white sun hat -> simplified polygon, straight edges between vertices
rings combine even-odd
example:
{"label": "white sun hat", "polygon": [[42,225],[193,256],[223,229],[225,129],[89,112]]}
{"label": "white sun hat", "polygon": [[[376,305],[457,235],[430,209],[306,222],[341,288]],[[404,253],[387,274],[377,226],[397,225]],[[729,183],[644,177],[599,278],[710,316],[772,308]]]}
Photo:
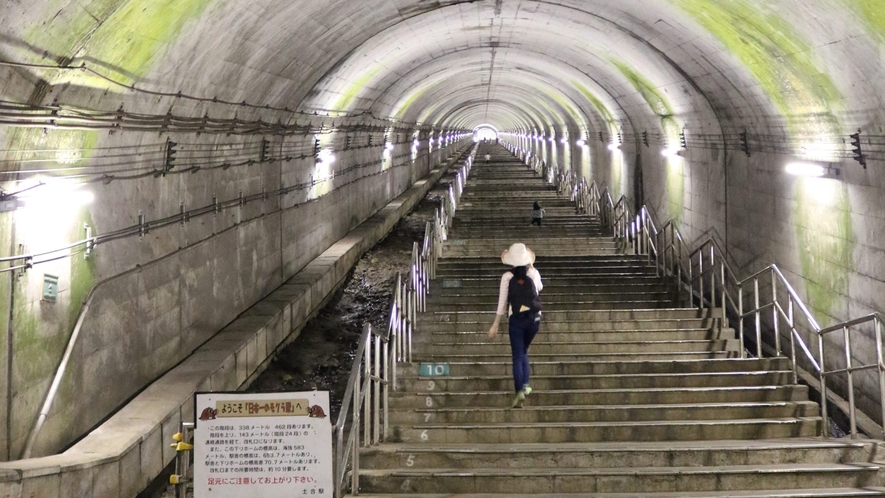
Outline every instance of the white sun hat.
{"label": "white sun hat", "polygon": [[514,243],[511,247],[503,252],[501,258],[502,262],[507,265],[516,267],[521,266],[526,266],[535,262],[535,254],[522,243]]}

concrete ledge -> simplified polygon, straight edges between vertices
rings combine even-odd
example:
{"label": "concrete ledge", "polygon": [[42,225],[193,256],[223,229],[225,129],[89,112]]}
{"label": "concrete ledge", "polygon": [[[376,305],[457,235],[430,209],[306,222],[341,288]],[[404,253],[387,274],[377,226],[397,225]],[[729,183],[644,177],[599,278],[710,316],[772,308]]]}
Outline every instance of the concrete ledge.
{"label": "concrete ledge", "polygon": [[320,308],[365,252],[376,244],[428,193],[431,188],[463,155],[463,150],[419,181],[327,250],[274,292],[243,313],[176,367],[157,380],[102,424],[64,453],[46,457],[0,463],[0,498],[122,498],[137,496],[176,456],[169,445],[182,420],[194,421],[193,395],[197,391],[235,390],[260,372],[277,349],[296,337],[307,321]]}

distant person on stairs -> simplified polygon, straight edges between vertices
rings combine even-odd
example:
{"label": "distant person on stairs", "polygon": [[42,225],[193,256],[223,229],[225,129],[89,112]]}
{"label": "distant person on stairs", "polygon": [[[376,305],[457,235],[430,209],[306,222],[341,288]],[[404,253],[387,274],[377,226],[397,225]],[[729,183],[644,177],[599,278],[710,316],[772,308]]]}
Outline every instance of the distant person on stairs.
{"label": "distant person on stairs", "polygon": [[491,155],[488,153],[486,153],[484,157],[485,159],[485,163],[489,163],[491,158]]}
{"label": "distant person on stairs", "polygon": [[496,338],[502,317],[506,317],[510,307],[509,326],[509,335],[512,353],[515,396],[511,408],[522,408],[526,396],[533,391],[529,385],[529,375],[530,371],[528,349],[539,329],[541,314],[541,304],[538,295],[543,288],[540,274],[533,266],[536,255],[522,243],[516,243],[502,253],[501,262],[513,268],[503,274],[500,283],[498,305],[495,319],[488,333],[488,338]]}
{"label": "distant person on stairs", "polygon": [[535,201],[533,206],[532,217],[532,225],[536,224],[540,227],[545,213],[545,209],[541,206],[539,202]]}

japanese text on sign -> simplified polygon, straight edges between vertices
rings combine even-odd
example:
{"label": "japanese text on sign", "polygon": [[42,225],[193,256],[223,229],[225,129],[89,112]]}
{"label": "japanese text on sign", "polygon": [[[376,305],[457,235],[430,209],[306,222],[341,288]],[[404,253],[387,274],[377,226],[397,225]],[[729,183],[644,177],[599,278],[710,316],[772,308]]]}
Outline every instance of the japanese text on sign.
{"label": "japanese text on sign", "polygon": [[194,498],[229,498],[245,496],[260,498],[271,498],[310,495],[333,496],[331,423],[326,415],[329,405],[328,392],[273,394],[218,393],[198,394],[196,400],[195,457]]}

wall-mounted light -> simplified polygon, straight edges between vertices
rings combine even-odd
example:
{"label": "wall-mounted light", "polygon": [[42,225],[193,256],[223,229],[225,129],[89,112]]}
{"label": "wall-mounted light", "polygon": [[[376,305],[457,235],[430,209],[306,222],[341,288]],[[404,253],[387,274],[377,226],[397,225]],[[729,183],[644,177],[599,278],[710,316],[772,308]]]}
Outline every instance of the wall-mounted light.
{"label": "wall-mounted light", "polygon": [[609,145],[608,143],[607,149],[610,151],[615,151],[621,148],[620,147],[620,146],[614,143],[610,143]]}
{"label": "wall-mounted light", "polygon": [[326,149],[321,149],[317,154],[316,158],[318,164],[322,164],[327,165],[333,164],[335,162],[336,158],[332,150]]}
{"label": "wall-mounted light", "polygon": [[580,140],[577,140],[576,145],[579,147],[584,147],[586,146],[586,142],[582,139],[578,139]]}
{"label": "wall-mounted light", "polygon": [[681,155],[681,151],[679,149],[673,148],[666,148],[661,151],[661,154],[665,157],[670,158],[674,157],[679,156]]}
{"label": "wall-mounted light", "polygon": [[385,145],[386,150],[391,152],[395,149],[395,145],[393,143],[389,142]]}
{"label": "wall-mounted light", "polygon": [[797,176],[825,178],[838,178],[841,173],[839,169],[828,164],[815,163],[809,162],[794,162],[787,164],[785,171],[789,174]]}

